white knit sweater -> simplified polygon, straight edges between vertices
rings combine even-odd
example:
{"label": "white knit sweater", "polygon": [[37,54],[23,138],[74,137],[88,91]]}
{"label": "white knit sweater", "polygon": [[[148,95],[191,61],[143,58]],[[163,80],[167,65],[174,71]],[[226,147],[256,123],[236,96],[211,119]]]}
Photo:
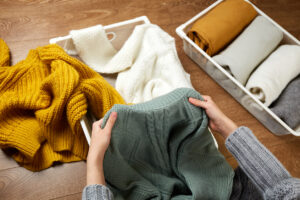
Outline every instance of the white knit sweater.
{"label": "white knit sweater", "polygon": [[[99,73],[118,73],[115,87],[118,91],[128,103],[138,103],[150,100],[154,98],[167,93],[179,87],[187,87],[192,88],[189,75],[184,70],[177,55],[174,38],[162,30],[159,26],[151,24],[145,24],[141,25],[137,25],[130,36],[118,52],[112,46],[107,38],[102,26],[92,29],[84,29],[70,32],[78,53],[82,60]],[[95,41],[91,43],[91,37]],[[100,34],[95,34],[96,31]],[[98,45],[93,47],[93,44]]]}

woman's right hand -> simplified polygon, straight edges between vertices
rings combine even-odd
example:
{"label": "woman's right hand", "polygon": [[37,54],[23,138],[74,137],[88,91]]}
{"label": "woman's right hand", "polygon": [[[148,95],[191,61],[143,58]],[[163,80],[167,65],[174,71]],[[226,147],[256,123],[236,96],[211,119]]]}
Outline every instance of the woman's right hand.
{"label": "woman's right hand", "polygon": [[189,97],[189,102],[194,105],[203,108],[206,112],[206,113],[209,118],[209,126],[212,130],[217,132],[221,134],[225,139],[238,128],[236,124],[224,114],[209,96],[203,95],[202,96],[204,100],[204,101]]}

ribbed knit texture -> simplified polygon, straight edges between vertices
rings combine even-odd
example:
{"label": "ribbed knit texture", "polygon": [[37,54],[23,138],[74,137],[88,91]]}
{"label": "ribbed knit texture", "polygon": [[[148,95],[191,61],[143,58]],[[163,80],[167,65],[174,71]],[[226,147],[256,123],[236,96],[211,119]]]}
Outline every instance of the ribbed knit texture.
{"label": "ribbed knit texture", "polygon": [[[261,144],[247,127],[239,127],[236,131],[227,138],[225,144],[227,148],[235,158],[238,162],[240,167],[256,187],[260,190],[261,196],[265,199],[300,199],[300,179],[296,178],[293,178],[276,157]],[[238,198],[232,198],[235,199],[240,199]],[[244,189],[248,190],[249,188]]]}
{"label": "ribbed knit texture", "polygon": [[90,185],[84,189],[82,195],[82,199],[87,200],[114,200],[113,195],[109,189],[109,188],[103,185],[95,184],[94,185]]}
{"label": "ribbed knit texture", "polygon": [[18,63],[14,66],[9,66],[9,51],[7,46],[4,41],[0,39],[0,119],[0,144],[3,149],[12,148],[16,150],[12,157],[21,165],[30,170],[35,171],[41,170],[51,166],[55,161],[66,162],[76,161],[85,159],[88,151],[88,146],[82,131],[79,121],[89,108],[97,118],[101,118],[115,103],[124,103],[122,97],[97,73],[76,59],[69,56],[58,45],[49,45],[42,47],[30,51],[26,59]]}
{"label": "ribbed knit texture", "polygon": [[119,114],[112,131],[111,143],[106,153],[104,161],[104,174],[108,185],[112,190],[116,199],[134,199],[132,200],[152,199],[228,199],[232,188],[233,171],[223,156],[216,147],[212,136],[208,129],[208,120],[204,110],[189,103],[187,97],[202,98],[199,93],[192,89],[184,88],[180,88],[172,92],[145,103],[127,106],[128,105],[115,105],[105,116],[103,122],[104,126],[111,112],[115,111]]}

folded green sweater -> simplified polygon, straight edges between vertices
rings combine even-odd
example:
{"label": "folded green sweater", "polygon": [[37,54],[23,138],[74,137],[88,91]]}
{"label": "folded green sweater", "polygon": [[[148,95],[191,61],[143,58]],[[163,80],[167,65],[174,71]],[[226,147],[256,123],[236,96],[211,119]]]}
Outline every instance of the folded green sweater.
{"label": "folded green sweater", "polygon": [[104,172],[107,184],[112,191],[115,199],[131,199],[135,200],[150,199],[228,199],[232,189],[232,184],[234,173],[222,155],[215,146],[214,141],[211,134],[208,130],[208,119],[203,109],[194,106],[188,102],[188,97],[192,97],[202,99],[199,93],[194,90],[185,88],[180,88],[172,92],[145,103],[133,105],[116,105],[104,116],[103,126],[104,126],[111,112],[115,111],[119,114],[112,131],[111,143],[106,153],[104,161]]}

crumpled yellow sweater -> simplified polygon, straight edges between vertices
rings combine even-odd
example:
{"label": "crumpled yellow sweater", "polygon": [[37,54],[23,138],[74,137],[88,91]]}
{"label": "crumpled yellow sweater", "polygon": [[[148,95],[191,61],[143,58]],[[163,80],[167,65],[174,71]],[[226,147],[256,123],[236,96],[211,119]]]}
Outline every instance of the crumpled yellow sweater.
{"label": "crumpled yellow sweater", "polygon": [[32,171],[38,171],[50,167],[55,161],[64,162],[69,162],[83,160],[85,159],[88,151],[88,146],[79,121],[89,108],[96,117],[101,118],[115,103],[124,104],[125,102],[115,89],[106,82],[103,77],[78,60],[69,56],[58,45],[49,45],[35,49],[30,51],[26,59],[18,63],[14,66],[9,66],[9,49],[4,41],[0,38],[0,148],[14,148],[12,156],[19,164]]}

